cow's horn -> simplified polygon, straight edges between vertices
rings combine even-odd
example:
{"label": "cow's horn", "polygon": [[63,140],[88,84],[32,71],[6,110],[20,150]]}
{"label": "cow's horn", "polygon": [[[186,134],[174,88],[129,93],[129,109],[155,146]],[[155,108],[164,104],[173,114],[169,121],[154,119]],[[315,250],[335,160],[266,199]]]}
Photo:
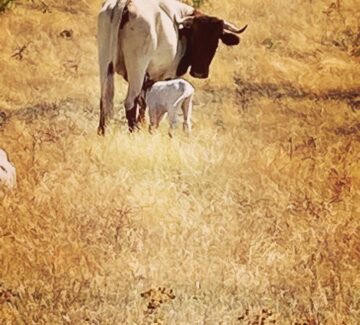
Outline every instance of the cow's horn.
{"label": "cow's horn", "polygon": [[239,29],[237,27],[230,23],[226,21],[224,21],[224,30],[227,30],[234,33],[239,34],[244,32],[248,26],[249,25],[245,25],[243,28]]}
{"label": "cow's horn", "polygon": [[185,27],[190,27],[193,21],[194,17],[195,16],[186,16],[182,18],[179,19],[179,21],[175,15],[175,21],[177,25],[183,25]]}

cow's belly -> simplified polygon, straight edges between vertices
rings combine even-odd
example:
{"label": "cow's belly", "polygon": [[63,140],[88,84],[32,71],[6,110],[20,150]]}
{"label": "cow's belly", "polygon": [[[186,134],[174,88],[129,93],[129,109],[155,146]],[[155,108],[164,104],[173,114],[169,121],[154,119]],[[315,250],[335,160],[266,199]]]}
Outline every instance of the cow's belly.
{"label": "cow's belly", "polygon": [[153,80],[163,80],[169,78],[174,78],[176,75],[177,66],[180,60],[179,49],[179,42],[177,33],[173,26],[173,23],[164,14],[157,17],[161,20],[161,23],[158,22],[157,26],[162,26],[156,30],[154,30],[154,34],[153,36],[156,40],[156,46],[150,60],[147,71],[150,76]]}
{"label": "cow's belly", "polygon": [[176,69],[177,67],[175,63],[175,54],[172,54],[170,50],[169,53],[164,53],[164,51],[160,53],[156,55],[155,54],[149,65],[147,71],[151,79],[156,80],[163,80],[169,78],[174,78],[176,75]]}

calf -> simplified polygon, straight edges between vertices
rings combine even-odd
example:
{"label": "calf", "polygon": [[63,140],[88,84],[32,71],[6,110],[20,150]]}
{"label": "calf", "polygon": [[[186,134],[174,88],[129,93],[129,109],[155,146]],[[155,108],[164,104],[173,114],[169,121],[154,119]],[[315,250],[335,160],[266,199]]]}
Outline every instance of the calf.
{"label": "calf", "polygon": [[4,185],[8,188],[12,188],[16,186],[16,170],[14,166],[8,161],[8,158],[6,153],[4,150],[0,149],[0,188],[3,184]]}
{"label": "calf", "polygon": [[145,87],[141,95],[144,102],[149,109],[149,114],[150,122],[149,131],[151,132],[154,128],[158,128],[159,124],[166,113],[168,114],[168,120],[170,125],[169,130],[169,136],[172,137],[172,132],[175,128],[177,123],[177,115],[180,108],[181,108],[184,116],[183,128],[188,134],[191,130],[191,122],[192,102],[194,91],[193,86],[188,82],[182,79],[173,79],[175,80],[159,81],[154,83],[148,88]]}

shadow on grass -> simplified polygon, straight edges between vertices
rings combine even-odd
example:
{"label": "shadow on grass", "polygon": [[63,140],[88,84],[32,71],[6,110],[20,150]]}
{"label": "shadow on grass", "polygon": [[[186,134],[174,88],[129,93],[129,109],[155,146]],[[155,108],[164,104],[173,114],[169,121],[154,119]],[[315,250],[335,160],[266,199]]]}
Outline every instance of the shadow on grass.
{"label": "shadow on grass", "polygon": [[284,84],[266,83],[253,83],[236,78],[235,82],[237,86],[237,92],[242,108],[246,108],[255,97],[267,97],[276,100],[280,100],[285,98],[298,99],[307,99],[317,101],[321,100],[330,101],[345,101],[350,108],[354,111],[360,110],[360,88],[348,89],[347,90],[331,89],[325,92],[317,93],[294,87],[294,86],[288,83]]}

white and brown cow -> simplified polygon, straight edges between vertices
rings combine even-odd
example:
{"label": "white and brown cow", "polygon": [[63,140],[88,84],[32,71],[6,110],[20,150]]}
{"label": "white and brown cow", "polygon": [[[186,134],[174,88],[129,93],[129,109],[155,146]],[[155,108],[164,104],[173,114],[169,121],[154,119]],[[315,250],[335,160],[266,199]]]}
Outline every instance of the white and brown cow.
{"label": "white and brown cow", "polygon": [[137,117],[137,99],[140,94],[146,73],[154,81],[176,78],[186,73],[190,66],[190,74],[197,78],[207,78],[209,73],[209,67],[217,48],[219,40],[228,45],[237,45],[241,39],[233,33],[240,34],[245,30],[247,26],[241,29],[219,18],[205,15],[196,10],[192,7],[176,0],[106,0],[98,16],[98,40],[101,92],[100,107],[100,118],[98,130],[99,134],[104,134],[107,121],[112,114],[114,91],[114,73],[116,72],[124,77],[128,82],[128,89],[124,104],[130,131],[135,128]]}

